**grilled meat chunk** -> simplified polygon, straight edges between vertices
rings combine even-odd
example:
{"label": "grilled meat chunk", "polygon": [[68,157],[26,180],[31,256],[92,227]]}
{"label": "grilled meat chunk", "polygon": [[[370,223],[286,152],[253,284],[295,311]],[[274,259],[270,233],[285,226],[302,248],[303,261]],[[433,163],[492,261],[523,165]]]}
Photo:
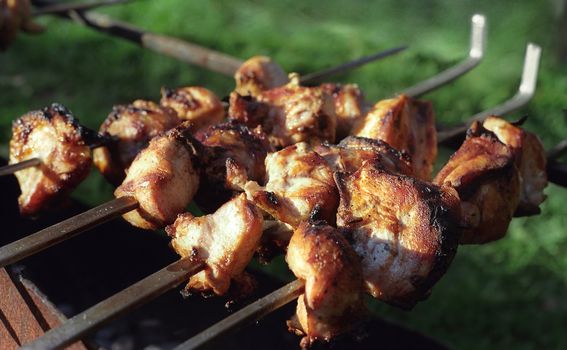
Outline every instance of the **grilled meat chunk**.
{"label": "grilled meat chunk", "polygon": [[514,216],[526,216],[538,214],[541,212],[539,205],[544,201],[546,197],[543,191],[547,184],[547,175],[546,170],[547,162],[545,150],[539,138],[534,134],[526,131],[496,116],[490,116],[483,123],[484,128],[493,132],[500,141],[510,147],[517,153],[516,162],[516,166],[519,171],[519,178],[521,189],[520,200]]}
{"label": "grilled meat chunk", "polygon": [[152,139],[147,147],[139,153],[127,171],[126,180],[114,191],[115,197],[134,196],[139,203],[139,208],[122,215],[126,220],[136,227],[154,230],[172,223],[178,214],[184,211],[186,207],[191,201],[199,186],[199,177],[195,165],[196,152],[190,134],[191,122],[184,122],[177,127],[168,131],[163,135]]}
{"label": "grilled meat chunk", "polygon": [[112,142],[107,142],[105,146],[97,148],[93,151],[94,162],[96,166],[109,182],[117,186],[124,180],[126,170],[140,151],[148,145],[150,139],[178,125],[181,121],[172,109],[160,106],[150,101],[136,100],[132,104],[115,106],[98,131],[103,135],[111,138]]}
{"label": "grilled meat chunk", "polygon": [[371,160],[364,163],[358,171],[352,174],[337,172],[335,176],[340,195],[340,203],[337,216],[337,227],[345,228],[352,236],[353,248],[362,260],[363,275],[367,291],[376,298],[401,307],[410,308],[417,302],[427,297],[432,287],[446,271],[455,254],[460,236],[460,204],[456,192],[451,188],[444,188],[410,177],[391,173],[381,167],[379,163]]}
{"label": "grilled meat chunk", "polygon": [[33,158],[38,158],[43,162],[39,166],[28,168],[15,173],[22,192],[18,200],[21,214],[25,216],[33,216],[59,202],[83,180],[87,177],[91,167],[92,161],[89,144],[94,138],[94,132],[79,125],[78,121],[72,116],[71,112],[61,105],[53,104],[40,111],[29,112],[15,121],[12,127],[12,138],[10,142],[10,164],[16,163]]}
{"label": "grilled meat chunk", "polygon": [[298,76],[294,76],[287,85],[262,92],[256,97],[242,96],[236,92],[232,93],[230,99],[229,117],[252,128],[259,126],[268,134],[268,139],[273,146],[278,149],[300,142],[308,142],[312,144],[318,144],[324,141],[334,142],[335,138],[337,120],[332,97],[320,87],[300,87]]}
{"label": "grilled meat chunk", "polygon": [[160,103],[163,106],[171,108],[177,113],[178,117],[184,120],[190,120],[193,124],[194,130],[219,123],[225,118],[224,108],[220,99],[211,91],[201,87],[192,86],[190,87],[184,87],[176,89],[170,89],[162,88],[161,92],[162,96]]}
{"label": "grilled meat chunk", "polygon": [[268,57],[264,56],[254,56],[243,63],[236,72],[234,77],[236,82],[235,92],[243,96],[258,96],[261,92],[275,88],[284,85],[288,82],[288,78],[284,70],[275,62]]}
{"label": "grilled meat chunk", "polygon": [[334,171],[338,171],[352,173],[359,169],[362,165],[364,161],[374,159],[378,161],[384,168],[392,172],[407,175],[412,175],[413,171],[410,158],[405,152],[401,152],[393,148],[383,141],[360,137],[349,136],[341,141],[338,145],[323,144],[315,147],[315,151],[323,157],[330,164]]}
{"label": "grilled meat chunk", "polygon": [[462,204],[464,221],[466,226],[461,242],[465,244],[484,243],[502,238],[505,234],[513,215],[517,208],[520,197],[520,184],[519,175],[515,162],[516,156],[515,151],[498,140],[494,134],[483,128],[480,122],[475,122],[467,132],[467,137],[463,144],[451,157],[449,161],[440,171],[434,179],[434,183],[454,187],[459,194]]}
{"label": "grilled meat chunk", "polygon": [[321,85],[322,89],[333,97],[335,111],[337,118],[337,127],[336,136],[337,140],[343,139],[349,135],[354,124],[362,118],[368,112],[365,103],[363,93],[356,84],[348,84],[344,85],[329,83]]}
{"label": "grilled meat chunk", "polygon": [[333,179],[333,171],[324,158],[312,150],[307,143],[299,143],[267,155],[265,162],[267,175],[267,183],[263,188],[255,182],[248,182],[245,187],[248,198],[262,209],[277,219],[290,225],[295,228],[303,221],[313,218],[321,219],[333,224],[338,203],[338,195]]}
{"label": "grilled meat chunk", "polygon": [[0,0],[0,50],[5,50],[14,40],[20,30],[29,33],[40,33],[44,28],[40,25],[32,21],[32,12],[31,5],[29,0]]}
{"label": "grilled meat chunk", "polygon": [[304,348],[316,340],[330,341],[333,337],[349,330],[356,324],[364,310],[363,297],[363,281],[360,260],[344,236],[336,229],[323,222],[302,222],[295,231],[289,244],[286,256],[286,260],[290,268],[299,279],[305,280],[305,292],[298,299],[295,319],[287,322],[290,328],[297,331],[305,336],[301,343]]}
{"label": "grilled meat chunk", "polygon": [[252,257],[262,234],[263,219],[260,211],[241,194],[223,205],[215,213],[200,217],[194,217],[188,213],[180,214],[174,224],[166,228],[167,233],[172,237],[171,245],[176,252],[183,257],[195,255],[207,263],[207,268],[199,273],[191,277],[186,289],[190,291],[207,292],[213,292],[218,295],[224,295],[228,290],[232,279],[240,279],[247,265]]}
{"label": "grilled meat chunk", "polygon": [[433,167],[437,154],[437,140],[434,114],[430,103],[413,99],[403,95],[394,98],[380,101],[369,111],[367,115],[354,126],[351,135],[383,140],[396,149],[407,152],[411,156],[414,173],[416,177],[427,181],[431,180]]}

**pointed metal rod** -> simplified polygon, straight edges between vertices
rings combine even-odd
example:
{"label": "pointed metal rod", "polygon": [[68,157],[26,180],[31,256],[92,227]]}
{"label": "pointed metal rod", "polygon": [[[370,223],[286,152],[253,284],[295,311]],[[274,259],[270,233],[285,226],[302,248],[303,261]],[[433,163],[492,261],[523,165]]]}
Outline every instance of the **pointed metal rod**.
{"label": "pointed metal rod", "polygon": [[437,135],[438,143],[443,144],[448,143],[455,139],[464,135],[472,122],[482,120],[491,115],[503,115],[514,111],[524,106],[533,98],[536,89],[541,53],[541,47],[530,42],[527,46],[520,85],[517,92],[513,97],[501,104],[493,108],[486,110],[471,117],[464,123],[455,127],[449,128],[445,130],[439,130]]}
{"label": "pointed metal rod", "polygon": [[84,2],[86,3],[57,4],[49,5],[33,11],[32,14],[34,17],[43,15],[65,13],[69,11],[82,11],[91,10],[98,7],[108,6],[113,5],[125,3],[132,0],[96,0],[98,1]]}
{"label": "pointed metal rod", "polygon": [[38,158],[31,158],[14,164],[10,164],[2,167],[0,167],[0,176],[9,175],[21,170],[31,167],[37,166],[41,164],[43,162]]}
{"label": "pointed metal rod", "polygon": [[83,312],[71,318],[58,327],[50,330],[33,342],[23,345],[21,349],[35,350],[46,349],[60,349],[73,343],[102,324],[118,317],[152,300],[166,292],[176,287],[193,275],[201,271],[206,266],[203,262],[186,258],[177,261],[123,290]]}
{"label": "pointed metal rod", "polygon": [[471,17],[471,28],[470,45],[468,57],[462,62],[452,67],[433,77],[404,90],[402,93],[412,97],[418,97],[434,90],[458,78],[473,69],[481,62],[484,57],[486,44],[486,19],[484,15],[476,14]]}
{"label": "pointed metal rod", "polygon": [[99,225],[109,221],[120,215],[137,208],[138,204],[137,200],[132,197],[120,197],[49,227],[4,246],[0,247],[0,267],[16,262],[24,258],[46,249],[56,244]]}

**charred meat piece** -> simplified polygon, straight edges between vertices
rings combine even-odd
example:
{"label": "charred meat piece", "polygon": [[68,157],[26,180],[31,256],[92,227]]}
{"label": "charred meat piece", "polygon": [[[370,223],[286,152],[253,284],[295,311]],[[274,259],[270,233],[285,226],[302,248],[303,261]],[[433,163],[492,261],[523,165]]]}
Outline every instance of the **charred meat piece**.
{"label": "charred meat piece", "polygon": [[43,27],[40,25],[32,21],[32,12],[31,5],[29,0],[0,0],[0,50],[5,50],[14,40],[20,30],[29,33],[38,33],[43,31]]}
{"label": "charred meat piece", "polygon": [[150,101],[136,100],[132,104],[115,106],[100,128],[99,132],[113,140],[102,147],[96,148],[93,152],[94,162],[96,166],[109,182],[117,186],[124,180],[126,170],[140,151],[148,145],[150,139],[178,125],[181,121],[172,109],[160,106]]}
{"label": "charred meat piece", "polygon": [[25,216],[33,216],[59,202],[81,182],[89,173],[92,162],[89,144],[95,137],[94,133],[90,130],[80,126],[78,122],[66,108],[58,104],[54,104],[39,111],[29,112],[15,121],[12,127],[12,138],[10,142],[10,164],[16,163],[33,158],[38,158],[43,162],[39,166],[28,168],[15,173],[19,183],[22,193],[19,198],[20,213]]}
{"label": "charred meat piece", "polygon": [[335,184],[333,180],[333,171],[325,159],[311,149],[307,143],[299,143],[267,155],[265,162],[267,175],[267,183],[263,188],[255,182],[248,182],[245,187],[248,198],[265,211],[278,220],[288,224],[295,228],[303,221],[313,218],[325,220],[331,224],[335,223],[335,215],[338,202],[338,196]]}
{"label": "charred meat piece", "polygon": [[193,124],[194,130],[219,123],[224,119],[225,115],[223,106],[220,99],[210,90],[200,87],[193,86],[174,89],[169,89],[163,88],[161,92],[162,96],[160,103],[163,106],[171,108],[177,113],[178,117],[184,120],[190,120]]}
{"label": "charred meat piece", "polygon": [[349,136],[341,141],[338,145],[323,144],[315,147],[315,151],[323,157],[330,164],[334,171],[338,171],[352,173],[359,169],[362,165],[364,161],[374,159],[380,163],[382,167],[392,172],[407,175],[412,175],[411,158],[404,152],[399,151],[393,148],[383,141],[361,137]]}
{"label": "charred meat piece", "polygon": [[275,62],[268,57],[264,56],[254,56],[243,63],[236,72],[234,77],[236,82],[235,92],[243,96],[258,96],[261,92],[284,85],[288,82],[288,77],[284,70]]}
{"label": "charred meat piece", "polygon": [[170,130],[163,135],[152,139],[147,147],[139,153],[127,171],[126,180],[114,191],[115,197],[132,196],[139,202],[139,208],[122,215],[126,220],[136,227],[154,230],[172,223],[178,214],[183,212],[192,199],[199,186],[199,176],[195,167],[196,153],[190,134],[191,122],[185,122],[175,128]]}
{"label": "charred meat piece", "polygon": [[305,293],[299,297],[295,318],[288,322],[288,326],[300,334],[305,336],[301,342],[303,349],[316,340],[329,341],[334,337],[353,328],[360,319],[364,311],[363,296],[363,281],[360,260],[344,236],[336,229],[323,222],[302,222],[295,231],[289,244],[286,256],[286,260],[290,268],[299,279],[305,280]]}
{"label": "charred meat piece", "polygon": [[353,127],[351,135],[383,140],[396,149],[407,152],[411,157],[415,176],[426,181],[431,180],[433,167],[437,154],[437,140],[434,114],[430,103],[413,99],[403,95],[397,97],[381,101],[371,108],[368,114]]}
{"label": "charred meat piece", "polygon": [[344,85],[329,83],[321,85],[322,89],[333,97],[335,111],[337,118],[337,127],[336,136],[337,140],[343,139],[349,135],[354,124],[362,118],[368,112],[364,101],[364,97],[362,92],[356,84],[348,84]]}
{"label": "charred meat piece", "polygon": [[547,184],[547,175],[546,171],[547,161],[544,148],[538,137],[534,134],[526,131],[496,116],[490,116],[483,123],[484,128],[494,133],[499,140],[517,152],[516,165],[519,171],[519,177],[521,189],[520,200],[519,204],[514,216],[526,216],[538,214],[541,212],[539,205],[544,201],[546,197],[543,191]]}
{"label": "charred meat piece", "polygon": [[228,291],[231,281],[235,279],[242,279],[245,267],[250,262],[262,234],[263,219],[260,211],[241,194],[223,205],[215,213],[200,217],[194,217],[188,213],[180,214],[174,224],[166,228],[167,233],[172,237],[171,247],[182,257],[195,256],[206,262],[208,268],[191,277],[186,289],[190,291],[197,291],[202,293],[213,292],[218,295],[223,295]]}
{"label": "charred meat piece", "polygon": [[230,102],[229,117],[252,128],[260,126],[264,132],[268,134],[269,141],[277,150],[299,142],[308,142],[312,144],[319,144],[325,141],[333,143],[335,138],[337,118],[332,97],[320,87],[303,87],[299,85],[299,77],[295,75],[287,85],[262,92],[257,97],[243,96],[235,92],[231,93]]}
{"label": "charred meat piece", "polygon": [[337,216],[337,225],[351,234],[353,248],[362,260],[363,275],[367,291],[377,299],[405,308],[411,308],[419,301],[427,297],[432,287],[446,271],[456,252],[461,233],[459,228],[460,222],[460,204],[456,192],[451,188],[442,188],[411,177],[391,173],[383,169],[376,161],[368,161],[354,174],[336,173],[335,177],[340,192],[340,203]]}
{"label": "charred meat piece", "polygon": [[513,215],[517,208],[520,197],[520,184],[519,175],[515,162],[516,156],[514,150],[504,144],[491,132],[483,128],[479,122],[475,122],[467,132],[467,137],[463,144],[451,157],[448,163],[443,167],[435,178],[433,183],[454,187],[459,194],[462,203],[464,224],[468,227],[464,231],[461,243],[468,244],[477,244],[484,243],[502,238],[506,232]]}

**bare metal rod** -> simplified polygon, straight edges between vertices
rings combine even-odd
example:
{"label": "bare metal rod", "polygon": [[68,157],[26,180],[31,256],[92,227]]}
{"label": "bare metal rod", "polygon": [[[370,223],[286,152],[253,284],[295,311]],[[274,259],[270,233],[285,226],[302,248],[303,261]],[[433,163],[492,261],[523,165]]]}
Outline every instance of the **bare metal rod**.
{"label": "bare metal rod", "polygon": [[567,140],[563,140],[549,150],[547,151],[547,155],[548,161],[554,161],[558,159],[560,157],[567,152]]}
{"label": "bare metal rod", "polygon": [[484,57],[486,44],[486,19],[484,15],[476,14],[471,17],[471,28],[470,45],[468,57],[462,62],[448,69],[433,77],[404,90],[403,93],[412,97],[418,97],[434,90],[441,86],[445,85],[458,78],[473,69],[481,62]]}
{"label": "bare metal rod", "polygon": [[56,244],[99,225],[109,221],[118,216],[134,209],[138,207],[138,202],[132,197],[122,197],[113,200],[68,219],[16,241],[1,247],[0,248],[0,267],[6,266],[50,247]]}
{"label": "bare metal rod", "polygon": [[304,291],[304,281],[300,280],[296,280],[256,301],[227,317],[176,347],[174,350],[179,350],[196,349],[225,334],[230,331],[235,330],[264,316],[280,308],[297,298]]}
{"label": "bare metal rod", "polygon": [[38,158],[31,158],[17,163],[8,165],[1,167],[0,168],[0,176],[8,175],[27,168],[37,166],[41,164],[43,162]]}
{"label": "bare metal rod", "polygon": [[533,98],[536,89],[541,53],[541,47],[530,42],[527,46],[520,85],[517,92],[513,97],[501,104],[493,108],[486,110],[471,117],[463,124],[444,130],[438,131],[438,143],[442,144],[447,143],[460,136],[464,135],[470,124],[474,121],[480,121],[491,115],[503,115],[514,111],[524,106]]}
{"label": "bare metal rod", "polygon": [[34,350],[53,349],[59,349],[71,344],[102,324],[118,317],[154,299],[167,291],[176,287],[191,276],[202,270],[206,266],[203,262],[186,258],[177,261],[123,290],[83,312],[73,317],[58,327],[50,330],[42,336],[31,343],[23,345],[22,349]]}
{"label": "bare metal rod", "polygon": [[125,3],[132,0],[98,0],[96,1],[87,2],[83,3],[61,4],[55,4],[37,9],[33,11],[32,16],[39,16],[43,15],[52,14],[64,13],[70,11],[82,11],[91,10],[98,7],[108,6],[113,5]]}

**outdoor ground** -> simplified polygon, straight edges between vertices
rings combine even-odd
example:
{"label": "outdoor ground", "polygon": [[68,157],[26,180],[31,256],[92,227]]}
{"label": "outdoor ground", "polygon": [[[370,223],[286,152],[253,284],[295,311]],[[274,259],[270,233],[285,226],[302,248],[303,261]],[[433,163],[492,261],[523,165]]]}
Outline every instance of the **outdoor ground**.
{"label": "outdoor ground", "polygon": [[[512,115],[511,120],[528,114],[526,128],[539,134],[548,148],[567,135],[567,63],[560,60],[558,27],[560,22],[558,1],[450,1],[347,1],[333,0],[324,2],[260,1],[227,1],[141,0],[101,11],[155,32],[187,39],[241,58],[262,54],[271,56],[289,71],[307,73],[400,44],[409,44],[406,52],[332,80],[358,83],[371,102],[389,96],[454,64],[467,55],[470,16],[479,11],[488,17],[489,28],[487,57],[480,67],[456,82],[427,96],[434,104],[438,120],[448,123],[457,121],[502,102],[514,94],[518,86],[526,43],[535,42],[544,48],[536,98],[526,108]],[[551,185],[540,216],[514,220],[506,238],[492,244],[461,247],[450,270],[434,289],[431,297],[408,313],[376,302],[372,306],[377,315],[421,331],[457,349],[518,349],[567,348],[567,253],[567,190]],[[39,108],[56,101],[68,106],[83,123],[97,129],[114,104],[124,104],[138,98],[158,100],[161,86],[203,85],[224,96],[234,87],[231,79],[187,65],[57,18],[44,17],[39,21],[49,29],[40,37],[22,35],[10,50],[0,54],[0,155],[7,156],[11,121],[27,111]],[[94,172],[73,195],[93,205],[112,197],[112,189]]]}

